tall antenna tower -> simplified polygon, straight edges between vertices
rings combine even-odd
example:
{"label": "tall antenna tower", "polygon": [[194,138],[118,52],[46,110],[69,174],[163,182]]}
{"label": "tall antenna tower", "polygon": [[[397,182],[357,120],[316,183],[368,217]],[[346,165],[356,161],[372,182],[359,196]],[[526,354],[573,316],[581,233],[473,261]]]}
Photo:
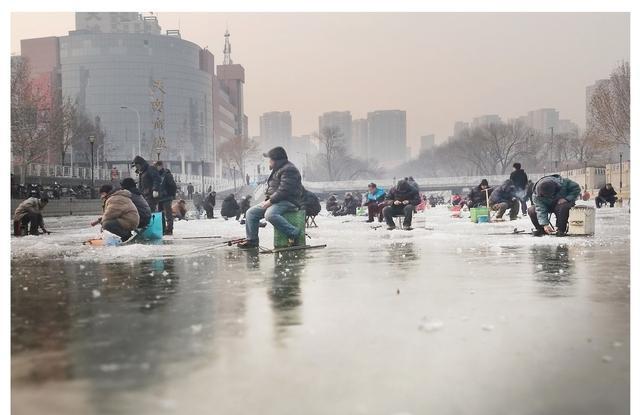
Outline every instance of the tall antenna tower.
{"label": "tall antenna tower", "polygon": [[233,62],[231,59],[231,48],[230,39],[229,41],[230,34],[227,27],[224,37],[225,37],[224,54],[224,60],[223,64],[226,65],[232,64]]}

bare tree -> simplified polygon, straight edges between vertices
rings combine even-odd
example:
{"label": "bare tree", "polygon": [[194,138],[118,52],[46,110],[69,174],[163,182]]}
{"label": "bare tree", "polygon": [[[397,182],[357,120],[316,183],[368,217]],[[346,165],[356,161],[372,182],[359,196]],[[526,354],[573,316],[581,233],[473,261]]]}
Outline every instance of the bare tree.
{"label": "bare tree", "polygon": [[247,137],[240,136],[236,136],[220,144],[217,149],[218,151],[218,155],[222,161],[230,167],[235,165],[240,172],[241,176],[245,175],[244,165],[246,160],[257,152],[258,146],[255,141]]}
{"label": "bare tree", "polygon": [[605,145],[612,146],[616,144],[630,146],[630,67],[629,62],[625,61],[615,68],[611,74],[609,80],[599,85],[593,95],[589,104],[589,109],[593,122],[593,128]]}
{"label": "bare tree", "polygon": [[320,143],[322,160],[328,176],[329,181],[333,181],[338,179],[340,169],[344,167],[339,165],[338,158],[346,153],[345,147],[343,141],[343,134],[338,126],[329,126],[323,128],[316,136]]}
{"label": "bare tree", "polygon": [[64,166],[67,153],[72,145],[74,136],[78,134],[78,124],[80,113],[76,102],[72,101],[68,96],[60,102],[56,102],[52,110],[51,123],[51,146],[59,150],[61,163]]}
{"label": "bare tree", "polygon": [[51,117],[45,105],[46,92],[39,89],[30,78],[30,68],[28,62],[23,59],[13,59],[11,65],[11,149],[14,162],[21,165],[21,181],[24,182],[28,165],[41,160],[47,155],[48,148],[47,144],[50,134],[49,122]]}

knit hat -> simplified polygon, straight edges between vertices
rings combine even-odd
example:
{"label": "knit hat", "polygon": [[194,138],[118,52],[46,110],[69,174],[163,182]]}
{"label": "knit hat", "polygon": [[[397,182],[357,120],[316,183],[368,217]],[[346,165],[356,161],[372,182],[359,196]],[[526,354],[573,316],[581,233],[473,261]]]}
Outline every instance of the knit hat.
{"label": "knit hat", "polygon": [[266,153],[263,154],[264,157],[267,157],[273,160],[287,160],[288,158],[287,154],[284,148],[279,146],[273,148]]}
{"label": "knit hat", "polygon": [[147,163],[145,159],[143,157],[139,156],[135,156],[135,157],[133,160],[131,165],[135,165],[138,164],[143,165]]}
{"label": "knit hat", "polygon": [[99,193],[109,193],[113,190],[113,186],[109,184],[104,184],[106,185],[102,185],[99,190]]}
{"label": "knit hat", "polygon": [[489,186],[488,181],[487,179],[482,179],[480,183],[480,186],[487,186],[487,187]]}
{"label": "knit hat", "polygon": [[120,184],[123,189],[129,190],[133,189],[137,187],[136,183],[134,179],[129,177],[122,180]]}
{"label": "knit hat", "polygon": [[549,177],[540,180],[536,186],[536,192],[537,196],[542,197],[550,197],[554,195],[557,191],[559,186],[553,178]]}

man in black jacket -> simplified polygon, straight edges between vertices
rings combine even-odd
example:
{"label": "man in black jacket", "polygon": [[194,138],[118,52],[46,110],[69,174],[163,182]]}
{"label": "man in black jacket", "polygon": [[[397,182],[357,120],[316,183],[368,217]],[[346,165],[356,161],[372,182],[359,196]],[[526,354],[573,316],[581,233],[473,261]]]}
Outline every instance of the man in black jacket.
{"label": "man in black jacket", "polygon": [[260,219],[264,218],[289,238],[289,244],[293,245],[297,239],[301,230],[293,226],[282,216],[284,213],[297,210],[303,206],[303,189],[300,172],[288,159],[285,149],[281,147],[275,147],[263,156],[269,158],[270,175],[267,181],[267,188],[265,192],[266,200],[248,210],[246,216],[246,241],[237,245],[241,248],[246,249],[260,246],[258,234]]}
{"label": "man in black jacket", "polygon": [[159,160],[154,163],[154,166],[157,170],[160,177],[160,190],[158,200],[158,211],[162,212],[163,218],[163,235],[173,235],[173,227],[174,221],[172,207],[172,202],[175,198],[177,191],[177,186],[172,174],[169,169],[164,169],[163,162]]}
{"label": "man in black jacket", "polygon": [[145,228],[149,223],[151,215],[151,211],[149,206],[147,202],[143,197],[136,184],[133,178],[126,178],[121,181],[120,185],[122,189],[128,190],[131,194],[131,199],[135,206],[138,212],[139,217],[139,221],[138,228]]}
{"label": "man in black jacket", "polygon": [[158,199],[160,195],[160,188],[161,180],[160,176],[155,168],[152,168],[144,158],[140,156],[136,156],[131,165],[135,167],[135,172],[139,175],[138,188],[149,205],[152,212],[157,211]]}
{"label": "man in black jacket", "polygon": [[596,198],[596,205],[599,209],[603,204],[605,205],[609,202],[610,207],[614,207],[615,203],[618,198],[616,197],[617,193],[613,187],[611,183],[607,183],[605,186],[600,189],[597,197]]}
{"label": "man in black jacket", "polygon": [[526,202],[528,182],[528,177],[525,171],[521,168],[521,164],[517,162],[513,164],[514,171],[510,174],[510,179],[513,184],[515,188],[516,194],[520,202],[522,213],[524,216],[527,211],[527,207]]}
{"label": "man in black jacket", "polygon": [[508,208],[509,210],[510,220],[516,220],[518,215],[519,200],[516,194],[516,189],[511,180],[506,180],[503,184],[494,189],[489,199],[490,209],[498,212],[495,219],[501,219],[506,211]]}
{"label": "man in black jacket", "polygon": [[403,226],[405,230],[411,230],[412,216],[415,208],[420,202],[419,191],[406,180],[400,180],[395,187],[390,190],[386,198],[391,201],[390,205],[383,208],[382,212],[388,226],[388,230],[392,230],[396,228],[393,219],[394,216],[404,215],[404,219]]}
{"label": "man in black jacket", "polygon": [[239,220],[240,214],[240,207],[237,202],[233,193],[231,193],[224,198],[221,207],[220,215],[226,220],[231,217],[236,217],[236,220]]}
{"label": "man in black jacket", "polygon": [[[211,190],[206,194],[202,204],[204,208],[206,213],[207,219],[213,219],[214,217],[214,208],[216,204],[216,197],[217,193],[215,191]],[[211,189],[211,185],[209,188]]]}
{"label": "man in black jacket", "polygon": [[474,187],[468,195],[465,202],[468,208],[486,207],[487,203],[487,191],[490,197],[492,190],[489,186],[487,179],[483,179],[478,186]]}

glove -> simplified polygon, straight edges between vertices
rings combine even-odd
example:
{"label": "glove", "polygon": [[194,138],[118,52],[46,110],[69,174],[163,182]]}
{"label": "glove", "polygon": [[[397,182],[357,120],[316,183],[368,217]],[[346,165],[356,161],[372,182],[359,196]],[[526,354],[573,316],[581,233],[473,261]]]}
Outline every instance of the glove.
{"label": "glove", "polygon": [[159,196],[159,192],[157,191],[153,191],[152,194],[153,198],[158,198]]}

